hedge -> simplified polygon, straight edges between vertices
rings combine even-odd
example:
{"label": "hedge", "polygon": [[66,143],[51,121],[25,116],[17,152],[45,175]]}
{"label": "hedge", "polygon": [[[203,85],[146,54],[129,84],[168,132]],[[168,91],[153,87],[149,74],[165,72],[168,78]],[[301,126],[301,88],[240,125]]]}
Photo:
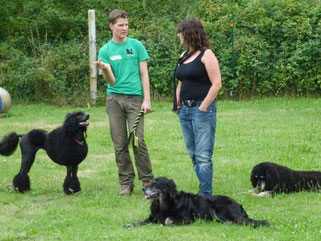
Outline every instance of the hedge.
{"label": "hedge", "polygon": [[[149,69],[153,97],[169,98],[172,92],[172,77],[176,60],[184,49],[179,43],[176,33],[176,26],[184,18],[195,17],[202,21],[209,36],[212,48],[219,60],[223,83],[219,98],[249,98],[253,96],[280,95],[297,95],[301,96],[312,95],[320,96],[321,91],[321,42],[321,0],[236,0],[232,1],[214,0],[179,0],[129,1],[113,0],[109,1],[91,0],[81,0],[67,1],[59,0],[27,1],[18,0],[14,1],[5,1],[0,7],[1,14],[0,37],[0,86],[6,88],[13,97],[28,101],[41,101],[56,104],[68,104],[72,103],[85,104],[89,101],[89,79],[87,15],[89,9],[96,9],[97,49],[111,38],[108,28],[108,12],[116,8],[125,8],[130,16],[130,36],[142,40],[150,54]],[[103,104],[106,85],[103,79],[99,76],[98,89],[98,102]]]}

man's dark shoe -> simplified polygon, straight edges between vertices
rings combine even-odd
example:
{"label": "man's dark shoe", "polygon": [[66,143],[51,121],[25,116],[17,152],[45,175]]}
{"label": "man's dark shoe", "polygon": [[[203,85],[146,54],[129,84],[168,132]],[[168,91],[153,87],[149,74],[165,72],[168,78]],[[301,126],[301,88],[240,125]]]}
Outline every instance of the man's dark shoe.
{"label": "man's dark shoe", "polygon": [[123,196],[129,196],[131,195],[133,191],[133,187],[131,186],[125,185],[127,186],[122,186],[122,188],[120,192],[120,195]]}

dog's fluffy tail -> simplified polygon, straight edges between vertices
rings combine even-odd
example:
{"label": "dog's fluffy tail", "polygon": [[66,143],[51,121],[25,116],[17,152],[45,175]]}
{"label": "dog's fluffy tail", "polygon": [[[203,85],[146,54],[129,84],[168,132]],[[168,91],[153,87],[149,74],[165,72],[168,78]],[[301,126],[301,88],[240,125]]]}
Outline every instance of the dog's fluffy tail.
{"label": "dog's fluffy tail", "polygon": [[243,222],[245,225],[249,225],[254,227],[255,228],[261,226],[270,226],[269,222],[265,220],[256,220],[249,218],[247,218],[243,220]]}
{"label": "dog's fluffy tail", "polygon": [[11,133],[10,133],[4,137],[3,138],[0,143],[0,155],[4,156],[8,156],[12,155],[15,151],[17,147],[19,142],[19,138],[23,136],[14,132]]}
{"label": "dog's fluffy tail", "polygon": [[298,174],[300,181],[298,185],[297,185],[300,190],[315,190],[313,191],[320,190],[321,188],[321,172],[317,171],[298,171],[299,175]]}

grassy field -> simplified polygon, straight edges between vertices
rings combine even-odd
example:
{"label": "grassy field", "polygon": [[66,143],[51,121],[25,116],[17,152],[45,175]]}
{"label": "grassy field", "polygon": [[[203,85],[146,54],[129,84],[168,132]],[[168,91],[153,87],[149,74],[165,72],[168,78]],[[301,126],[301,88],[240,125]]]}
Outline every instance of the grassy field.
{"label": "grassy field", "polygon": [[[83,191],[72,196],[65,195],[61,189],[65,175],[65,167],[52,163],[43,150],[39,151],[30,174],[32,191],[23,195],[9,191],[7,186],[19,169],[21,155],[19,150],[9,157],[0,157],[0,240],[178,240],[315,240],[321,236],[321,193],[305,192],[287,195],[283,194],[272,197],[252,197],[247,191],[252,188],[250,182],[250,173],[253,166],[259,162],[270,161],[295,169],[308,170],[321,170],[321,99],[312,99],[264,98],[266,99],[236,102],[228,101],[218,101],[216,140],[214,158],[214,192],[232,197],[242,204],[250,217],[270,221],[271,227],[254,229],[250,227],[206,222],[199,221],[193,224],[179,227],[166,227],[153,224],[133,229],[123,229],[121,225],[146,218],[149,212],[149,201],[145,200],[142,194],[140,181],[136,180],[134,194],[129,197],[120,197],[117,170],[114,160],[113,146],[111,141],[105,107],[97,107],[81,109],[91,115],[87,139],[89,150],[87,158],[79,167],[79,177]],[[184,145],[177,116],[171,112],[171,103],[157,102],[152,105],[156,111],[145,117],[146,139],[152,161],[155,176],[166,176],[174,179],[179,190],[197,193],[198,183]],[[42,104],[32,105],[13,104],[10,112],[0,118],[0,138],[11,131],[24,133],[34,128],[41,128],[50,131],[62,123],[66,114],[75,109],[68,107],[59,108]]]}

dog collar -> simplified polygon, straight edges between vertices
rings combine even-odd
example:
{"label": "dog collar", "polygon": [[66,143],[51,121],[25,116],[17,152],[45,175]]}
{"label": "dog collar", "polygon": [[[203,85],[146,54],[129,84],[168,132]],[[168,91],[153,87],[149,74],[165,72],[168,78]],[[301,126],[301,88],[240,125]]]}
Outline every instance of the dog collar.
{"label": "dog collar", "polygon": [[75,137],[73,137],[74,141],[79,144],[82,145],[84,145],[84,141],[80,141]]}

